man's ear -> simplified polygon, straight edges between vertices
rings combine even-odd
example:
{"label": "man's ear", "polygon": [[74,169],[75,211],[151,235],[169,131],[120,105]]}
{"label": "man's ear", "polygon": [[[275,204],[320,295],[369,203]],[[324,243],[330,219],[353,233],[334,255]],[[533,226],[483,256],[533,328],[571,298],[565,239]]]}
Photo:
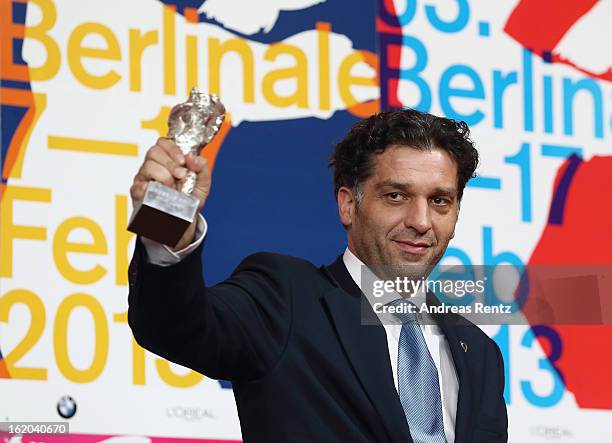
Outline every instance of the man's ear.
{"label": "man's ear", "polygon": [[351,189],[343,186],[338,190],[337,197],[338,208],[340,220],[342,224],[346,227],[350,227],[353,221],[355,209],[355,203],[356,205],[355,197]]}

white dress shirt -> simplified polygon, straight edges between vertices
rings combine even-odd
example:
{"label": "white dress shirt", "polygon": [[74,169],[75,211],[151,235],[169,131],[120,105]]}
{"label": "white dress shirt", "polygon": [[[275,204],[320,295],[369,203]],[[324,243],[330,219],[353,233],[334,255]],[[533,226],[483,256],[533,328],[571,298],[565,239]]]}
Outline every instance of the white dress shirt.
{"label": "white dress shirt", "polygon": [[[448,443],[454,443],[456,413],[459,384],[452,356],[445,336],[427,313],[417,314],[420,327],[423,333],[427,347],[432,357],[436,367],[440,384],[443,416],[444,432]],[[207,223],[200,214],[196,227],[195,241],[184,249],[174,252],[166,246],[146,238],[142,238],[150,263],[162,266],[168,266],[177,263],[187,256],[201,244],[207,232]],[[386,324],[382,321],[386,333],[390,362],[393,374],[395,388],[398,389],[397,373],[399,340],[402,324]],[[347,247],[342,258],[349,273],[357,285],[361,288],[361,270],[364,265]],[[415,296],[410,299],[418,305],[419,297]],[[422,302],[425,294],[421,294]]]}

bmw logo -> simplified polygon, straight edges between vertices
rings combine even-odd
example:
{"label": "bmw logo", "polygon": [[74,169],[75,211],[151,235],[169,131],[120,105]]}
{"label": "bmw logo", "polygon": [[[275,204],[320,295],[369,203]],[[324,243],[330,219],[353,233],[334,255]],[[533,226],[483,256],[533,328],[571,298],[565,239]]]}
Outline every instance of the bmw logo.
{"label": "bmw logo", "polygon": [[66,395],[61,397],[57,404],[57,411],[60,416],[66,419],[72,418],[75,414],[77,410],[77,405],[75,401],[72,397]]}

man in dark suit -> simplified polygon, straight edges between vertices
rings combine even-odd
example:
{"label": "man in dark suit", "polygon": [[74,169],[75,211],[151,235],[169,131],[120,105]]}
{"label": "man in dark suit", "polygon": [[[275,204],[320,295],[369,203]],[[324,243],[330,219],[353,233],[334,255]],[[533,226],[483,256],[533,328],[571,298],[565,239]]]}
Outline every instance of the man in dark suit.
{"label": "man in dark suit", "polygon": [[[340,219],[348,234],[348,248],[331,265],[318,267],[302,259],[270,253],[258,253],[245,258],[227,280],[207,289],[202,276],[201,254],[206,225],[203,217],[194,222],[174,250],[140,237],[130,267],[129,322],[137,342],[150,351],[209,376],[232,381],[244,440],[248,442],[507,442],[507,415],[503,397],[504,367],[498,347],[478,328],[456,314],[397,314],[397,324],[387,324],[363,295],[361,272],[369,269],[382,278],[418,269],[417,278],[426,277],[444,253],[454,233],[464,186],[474,173],[478,160],[466,124],[411,110],[381,113],[357,123],[336,147],[332,162]],[[135,204],[139,203],[150,179],[172,186],[190,169],[199,173],[194,194],[203,204],[210,188],[210,174],[203,158],[183,157],[172,141],[162,138],[149,151],[130,191]],[[395,294],[388,306],[440,305],[434,294],[421,292],[402,296]],[[364,321],[363,313],[374,319],[371,325]]]}

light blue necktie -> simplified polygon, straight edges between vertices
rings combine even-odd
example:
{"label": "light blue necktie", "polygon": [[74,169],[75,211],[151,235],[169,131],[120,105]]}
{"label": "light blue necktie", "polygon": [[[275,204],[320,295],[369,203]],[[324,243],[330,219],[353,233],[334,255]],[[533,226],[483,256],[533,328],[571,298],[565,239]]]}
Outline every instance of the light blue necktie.
{"label": "light blue necktie", "polygon": [[[406,312],[394,315],[401,321],[402,326],[399,340],[397,374],[399,397],[404,410],[414,443],[447,443],[444,431],[441,395],[437,370],[426,343],[415,313]],[[408,301],[401,299],[391,303],[396,306],[401,306],[407,309],[407,305],[415,306]]]}

